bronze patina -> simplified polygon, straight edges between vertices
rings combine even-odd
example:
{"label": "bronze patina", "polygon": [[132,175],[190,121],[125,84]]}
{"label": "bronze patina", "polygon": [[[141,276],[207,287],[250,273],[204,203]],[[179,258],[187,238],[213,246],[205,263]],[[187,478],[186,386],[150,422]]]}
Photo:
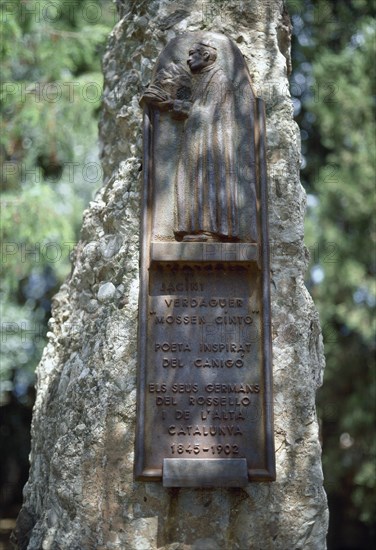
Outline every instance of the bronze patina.
{"label": "bronze patina", "polygon": [[264,113],[263,102],[254,95],[248,70],[239,49],[227,36],[215,33],[198,32],[179,35],[168,44],[157,60],[151,82],[141,98],[144,114],[144,141],[141,267],[139,313],[139,357],[135,475],[138,480],[163,480],[164,486],[217,487],[243,487],[250,481],[275,480],[272,407],[271,326]]}

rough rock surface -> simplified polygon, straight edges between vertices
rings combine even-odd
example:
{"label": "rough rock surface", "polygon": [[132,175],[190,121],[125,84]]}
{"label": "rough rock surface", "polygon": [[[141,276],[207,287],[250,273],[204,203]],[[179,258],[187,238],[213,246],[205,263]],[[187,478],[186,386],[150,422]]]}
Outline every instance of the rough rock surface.
{"label": "rough rock surface", "polygon": [[[71,276],[55,298],[48,343],[38,370],[37,399],[34,411],[30,478],[25,489],[24,502],[15,533],[19,548],[40,549],[215,550],[324,549],[327,526],[327,506],[322,484],[321,455],[315,406],[315,391],[320,384],[324,363],[318,315],[302,280],[308,259],[303,240],[304,192],[299,181],[300,142],[298,129],[293,121],[287,78],[289,63],[289,24],[281,0],[265,0],[214,2],[152,0],[117,2],[121,17],[111,35],[104,59],[105,88],[101,126],[101,138],[105,184],[85,213],[80,241],[76,249]],[[234,39],[246,58],[256,91],[266,101],[267,117],[274,371],[274,396],[277,479],[276,483],[252,483],[247,489],[215,490],[164,489],[160,483],[134,483],[133,478],[133,456],[136,392],[136,345],[138,290],[139,198],[142,153],[141,112],[137,100],[149,80],[157,54],[177,32],[202,29],[224,32]]]}

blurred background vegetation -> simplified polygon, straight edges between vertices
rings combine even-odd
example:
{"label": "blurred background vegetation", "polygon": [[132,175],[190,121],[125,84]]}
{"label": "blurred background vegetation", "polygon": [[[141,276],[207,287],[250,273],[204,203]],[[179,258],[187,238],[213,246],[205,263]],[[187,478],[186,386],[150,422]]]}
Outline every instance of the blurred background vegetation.
{"label": "blurred background vegetation", "polygon": [[[319,309],[323,328],[327,362],[323,389],[318,392],[318,408],[323,446],[323,463],[331,516],[328,550],[360,550],[370,548],[375,540],[375,441],[374,437],[376,390],[374,363],[375,257],[375,223],[372,216],[375,199],[375,89],[375,3],[365,0],[286,0],[293,25],[293,72],[290,79],[296,119],[301,129],[302,145],[302,182],[308,194],[306,242],[311,254],[307,285]],[[28,475],[29,432],[33,399],[34,372],[44,345],[51,299],[70,270],[70,253],[77,239],[83,210],[102,183],[97,141],[97,122],[101,99],[102,80],[100,62],[107,36],[117,19],[115,7],[110,0],[14,0],[1,3],[1,49],[3,64],[0,101],[2,113],[0,151],[2,168],[1,229],[1,404],[0,443],[2,450],[0,509],[2,518],[15,518],[21,503],[21,492]]]}
{"label": "blurred background vegetation", "polygon": [[376,263],[375,190],[375,4],[366,0],[349,0],[345,2],[292,0],[287,2],[293,25],[293,72],[290,79],[296,118],[301,130],[302,146],[302,182],[308,194],[305,242],[311,253],[311,262],[307,277],[307,285],[319,310],[325,343],[326,367],[323,386],[318,393],[318,409],[323,447],[323,464],[330,514],[329,549],[370,549],[375,542],[376,500],[376,480],[375,471],[376,441],[374,436],[376,396],[374,315],[376,303],[375,282]]}
{"label": "blurred background vegetation", "polygon": [[[2,65],[0,102],[2,114],[0,148],[2,195],[1,199],[2,279],[0,290],[1,296],[1,393],[0,445],[2,454],[0,473],[0,513],[3,518],[16,518],[22,497],[22,488],[27,479],[31,412],[34,399],[34,372],[44,346],[52,298],[70,270],[70,254],[78,237],[83,210],[102,183],[97,140],[97,128],[102,89],[101,61],[108,35],[117,20],[116,7],[110,0],[8,0],[1,3],[1,47]],[[11,522],[4,520],[0,527],[3,532],[4,545]]]}

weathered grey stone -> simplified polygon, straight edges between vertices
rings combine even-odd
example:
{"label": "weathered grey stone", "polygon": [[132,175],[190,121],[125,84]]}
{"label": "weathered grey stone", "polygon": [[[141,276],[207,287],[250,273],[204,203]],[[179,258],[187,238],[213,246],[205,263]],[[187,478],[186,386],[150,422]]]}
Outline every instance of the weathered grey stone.
{"label": "weathered grey stone", "polygon": [[[327,524],[327,506],[323,488],[314,393],[321,382],[324,363],[318,315],[302,280],[308,259],[303,240],[304,192],[299,181],[300,142],[298,130],[294,122],[286,75],[289,64],[289,27],[282,0],[229,1],[224,3],[190,1],[183,3],[160,0],[119,2],[123,16],[112,32],[104,59],[105,86],[101,127],[102,157],[106,183],[85,212],[80,241],[75,251],[72,275],[55,298],[48,342],[38,369],[37,398],[34,411],[30,475],[15,533],[19,548],[50,549],[202,550],[206,548],[249,550],[324,549]],[[164,489],[160,483],[134,483],[133,478],[133,453],[136,406],[136,351],[138,290],[139,198],[142,142],[141,113],[137,100],[148,83],[157,54],[178,32],[203,29],[224,32],[235,40],[245,57],[257,92],[265,99],[267,111],[272,300],[277,481],[273,483],[255,483],[244,489]],[[111,300],[99,300],[104,288],[110,289]],[[211,16],[203,11],[203,5],[213,10]]]}
{"label": "weathered grey stone", "polygon": [[101,285],[98,291],[98,300],[103,303],[110,302],[115,295],[116,291],[116,289],[112,282],[108,282],[102,285]]}

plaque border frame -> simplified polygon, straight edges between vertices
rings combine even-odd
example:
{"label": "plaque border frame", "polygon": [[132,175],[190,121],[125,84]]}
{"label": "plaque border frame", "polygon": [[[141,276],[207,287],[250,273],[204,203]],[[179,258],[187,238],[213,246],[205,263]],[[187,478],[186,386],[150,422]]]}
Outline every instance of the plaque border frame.
{"label": "plaque border frame", "polygon": [[[268,186],[265,143],[266,137],[265,112],[264,100],[255,96],[255,146],[257,166],[256,195],[259,202],[260,236],[259,240],[258,263],[261,268],[262,288],[262,314],[261,327],[262,349],[262,372],[264,384],[264,399],[265,469],[248,468],[248,480],[257,482],[266,481],[275,481],[276,477],[273,419],[273,388],[270,287],[270,260],[268,218]],[[150,253],[152,226],[152,187],[153,165],[153,125],[150,120],[154,117],[154,124],[158,124],[159,113],[145,105],[143,117],[143,164],[142,203],[140,251],[140,279],[138,329],[137,392],[134,474],[136,481],[163,481],[163,468],[145,468],[145,454],[144,441],[145,421],[146,347],[140,344],[146,341],[148,316],[148,272],[151,265]]]}

